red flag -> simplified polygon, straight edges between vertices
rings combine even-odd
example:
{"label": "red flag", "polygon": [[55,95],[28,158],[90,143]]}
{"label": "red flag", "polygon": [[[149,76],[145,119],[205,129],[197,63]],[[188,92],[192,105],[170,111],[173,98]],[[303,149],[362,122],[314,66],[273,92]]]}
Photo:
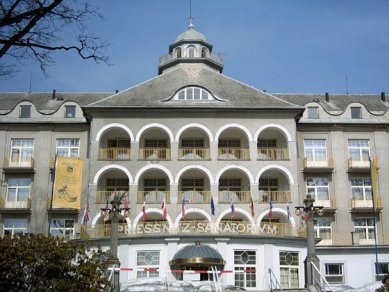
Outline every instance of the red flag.
{"label": "red flag", "polygon": [[142,209],[143,215],[143,222],[145,222],[147,218],[146,209],[146,203],[144,200]]}
{"label": "red flag", "polygon": [[162,203],[162,206],[161,207],[163,211],[163,220],[166,220],[167,216],[167,211],[166,207],[165,198]]}
{"label": "red flag", "polygon": [[127,209],[129,208],[129,205],[126,197],[124,203],[124,208]]}

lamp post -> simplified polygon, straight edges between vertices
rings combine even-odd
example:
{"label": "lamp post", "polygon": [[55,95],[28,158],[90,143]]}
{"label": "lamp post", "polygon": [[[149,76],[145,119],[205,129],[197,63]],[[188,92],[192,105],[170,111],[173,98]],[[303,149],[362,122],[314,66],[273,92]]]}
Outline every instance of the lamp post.
{"label": "lamp post", "polygon": [[[111,227],[110,250],[111,255],[108,261],[109,267],[114,267],[113,274],[113,291],[117,292],[120,291],[119,272],[118,268],[120,267],[120,262],[117,256],[118,244],[118,228],[119,218],[124,218],[120,213],[121,211],[125,210],[125,217],[129,216],[129,209],[126,205],[125,208],[120,208],[120,205],[125,195],[126,194],[115,194],[114,198],[110,202],[112,207],[110,210],[108,206],[108,200],[106,208],[101,208],[103,218],[107,217],[107,211],[111,222]],[[108,269],[108,276],[110,272]]]}
{"label": "lamp post", "polygon": [[303,201],[304,206],[296,206],[296,216],[305,216],[306,220],[307,228],[307,256],[304,262],[305,268],[305,287],[308,288],[313,284],[313,275],[312,262],[319,270],[319,260],[316,254],[315,244],[314,223],[314,214],[318,214],[321,217],[324,213],[324,206],[314,206],[313,204],[315,200],[309,193]]}

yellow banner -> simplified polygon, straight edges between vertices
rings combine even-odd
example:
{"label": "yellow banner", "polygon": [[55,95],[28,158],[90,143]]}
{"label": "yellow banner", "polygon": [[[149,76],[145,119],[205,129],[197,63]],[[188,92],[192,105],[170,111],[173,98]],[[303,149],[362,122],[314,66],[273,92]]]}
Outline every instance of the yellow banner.
{"label": "yellow banner", "polygon": [[374,209],[378,207],[378,197],[379,199],[378,192],[378,187],[377,168],[377,159],[375,158],[370,160],[371,168],[371,173],[372,189],[373,203]]}
{"label": "yellow banner", "polygon": [[83,165],[83,160],[76,158],[58,157],[56,161],[55,176],[53,199],[53,208],[69,208],[80,209],[81,203],[82,175]]}

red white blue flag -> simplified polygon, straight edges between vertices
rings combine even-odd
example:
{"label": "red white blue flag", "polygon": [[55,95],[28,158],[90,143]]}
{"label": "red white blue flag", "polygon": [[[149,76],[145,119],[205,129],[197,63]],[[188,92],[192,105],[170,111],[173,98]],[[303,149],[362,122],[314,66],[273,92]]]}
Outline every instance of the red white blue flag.
{"label": "red white blue flag", "polygon": [[272,203],[272,199],[270,196],[269,209],[268,218],[271,219],[273,215],[273,210],[272,212],[273,207]]}

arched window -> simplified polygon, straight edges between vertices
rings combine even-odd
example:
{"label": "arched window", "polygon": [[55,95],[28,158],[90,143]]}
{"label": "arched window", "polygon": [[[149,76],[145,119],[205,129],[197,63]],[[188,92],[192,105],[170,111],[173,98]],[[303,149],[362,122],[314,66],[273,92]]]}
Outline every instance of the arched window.
{"label": "arched window", "polygon": [[176,51],[177,58],[181,58],[182,56],[182,52],[181,48],[177,48]]}
{"label": "arched window", "polygon": [[195,47],[194,46],[190,46],[188,49],[189,54],[189,58],[194,58],[195,56]]}
{"label": "arched window", "polygon": [[201,58],[202,57],[203,58],[207,57],[207,49],[206,48],[202,48]]}
{"label": "arched window", "polygon": [[210,93],[203,89],[199,87],[188,87],[181,90],[174,96],[174,100],[212,100],[212,96]]}

